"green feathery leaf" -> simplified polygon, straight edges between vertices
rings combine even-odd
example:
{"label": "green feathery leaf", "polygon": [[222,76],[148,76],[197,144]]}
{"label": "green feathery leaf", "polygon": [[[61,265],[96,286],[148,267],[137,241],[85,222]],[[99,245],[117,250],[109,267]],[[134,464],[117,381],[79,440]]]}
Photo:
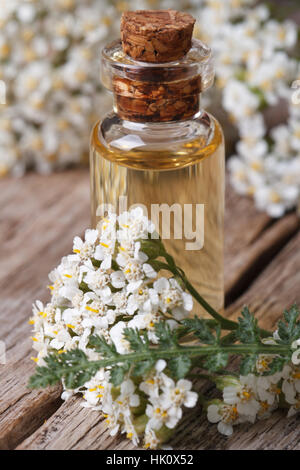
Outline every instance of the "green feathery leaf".
{"label": "green feathery leaf", "polygon": [[258,322],[256,318],[250,312],[246,305],[241,312],[242,316],[238,318],[238,327],[236,333],[237,339],[239,339],[241,343],[248,344],[260,344],[260,334],[258,326]]}
{"label": "green feathery leaf", "polygon": [[[193,319],[185,319],[182,324],[188,328],[190,332],[193,332],[195,336],[199,339],[201,343],[214,345],[218,343],[220,334],[220,329],[218,323],[215,321],[208,321],[204,319],[201,319],[195,316]],[[216,337],[213,333],[214,329],[217,333]]]}
{"label": "green feathery leaf", "polygon": [[129,342],[131,350],[135,352],[147,352],[149,349],[149,341],[147,336],[145,333],[142,338],[139,329],[127,328],[125,328],[123,333],[126,340]]}
{"label": "green feathery leaf", "polygon": [[154,367],[155,363],[156,362],[152,359],[148,359],[150,360],[141,361],[137,363],[134,367],[132,371],[132,375],[135,377],[141,376],[141,377],[145,375]]}
{"label": "green feathery leaf", "polygon": [[207,358],[203,364],[204,368],[211,372],[217,372],[218,370],[225,369],[228,363],[229,355],[225,352],[220,351],[216,353],[207,357]]}
{"label": "green feathery leaf", "polygon": [[53,385],[63,379],[67,388],[71,389],[75,389],[82,386],[95,375],[99,368],[97,365],[89,361],[85,353],[79,349],[75,349],[73,350],[59,355],[52,353],[44,359],[47,365],[42,367],[37,367],[35,375],[30,378],[29,385],[32,388],[47,387],[45,386]]}
{"label": "green feathery leaf", "polygon": [[155,333],[159,340],[159,348],[162,349],[168,349],[176,347],[178,344],[176,332],[172,332],[170,326],[165,322],[162,322],[162,321],[155,324]]}
{"label": "green feathery leaf", "polygon": [[258,357],[258,355],[256,354],[250,354],[245,356],[244,357],[240,364],[240,374],[243,375],[247,375],[251,373],[255,373],[256,371],[256,364]]}
{"label": "green feathery leaf", "polygon": [[120,366],[115,366],[111,369],[110,376],[110,380],[112,384],[116,387],[120,385],[124,380],[124,379],[126,372],[128,372],[129,369],[129,365],[125,363],[124,365]]}
{"label": "green feathery leaf", "polygon": [[188,373],[191,367],[191,359],[187,356],[183,355],[179,355],[179,356],[172,359],[168,361],[168,367],[171,373],[175,379],[181,379],[185,377]]}
{"label": "green feathery leaf", "polygon": [[288,356],[276,356],[269,365],[267,370],[262,374],[265,375],[272,375],[278,372],[282,371],[283,367],[290,361],[290,357]]}
{"label": "green feathery leaf", "polygon": [[97,335],[96,335],[89,337],[89,344],[95,351],[99,353],[104,357],[108,358],[111,357],[116,357],[118,354],[114,344],[108,344],[105,338],[101,336]]}
{"label": "green feathery leaf", "polygon": [[299,309],[297,305],[293,305],[290,309],[283,312],[284,320],[280,320],[278,323],[278,335],[280,339],[278,342],[285,344],[289,344],[300,337],[300,326],[299,313],[300,315]]}

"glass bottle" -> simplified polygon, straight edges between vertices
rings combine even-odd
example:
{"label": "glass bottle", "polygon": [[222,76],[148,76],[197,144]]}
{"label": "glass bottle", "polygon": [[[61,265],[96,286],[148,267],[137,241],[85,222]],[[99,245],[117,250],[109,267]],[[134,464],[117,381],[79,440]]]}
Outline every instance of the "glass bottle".
{"label": "glass bottle", "polygon": [[[114,93],[114,110],[101,121],[97,122],[92,131],[90,161],[92,226],[96,226],[105,206],[119,212],[139,204],[155,224],[167,249],[201,295],[216,309],[223,309],[224,300],[223,265],[224,171],[224,141],[221,127],[217,120],[200,108],[200,93],[212,85],[214,70],[210,49],[199,40],[193,40],[192,47],[185,57],[175,62],[160,64],[138,62],[123,53],[120,41],[116,41],[103,49],[101,75],[104,86]],[[204,314],[200,306],[193,313]]]}

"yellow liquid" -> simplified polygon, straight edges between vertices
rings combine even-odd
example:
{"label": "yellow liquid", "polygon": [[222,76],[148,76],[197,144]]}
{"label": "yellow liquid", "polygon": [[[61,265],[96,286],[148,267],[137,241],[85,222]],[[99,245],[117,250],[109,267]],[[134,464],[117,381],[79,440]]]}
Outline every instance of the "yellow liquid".
{"label": "yellow liquid", "polygon": [[[217,121],[213,119],[215,128],[213,136],[208,145],[204,145],[204,136],[163,151],[139,148],[135,150],[119,150],[109,144],[105,144],[99,136],[99,122],[94,128],[91,141],[91,159],[92,223],[95,228],[98,222],[97,209],[101,204],[112,204],[118,210],[119,196],[127,196],[128,208],[134,204],[143,205],[147,208],[149,218],[151,218],[151,205],[158,204],[179,205],[182,209],[181,217],[179,211],[171,212],[171,220],[170,239],[163,239],[166,249],[175,259],[177,265],[183,269],[191,283],[206,300],[216,309],[220,311],[224,304],[223,255],[224,180],[224,146],[222,130]],[[193,240],[185,227],[192,227],[195,232],[196,204],[203,205],[204,223],[204,244],[202,249],[185,249]],[[203,308],[196,304],[192,314],[204,315]],[[162,218],[159,225],[159,220],[153,220],[159,233],[162,234]],[[186,211],[184,206],[192,204],[192,210]],[[178,239],[181,227],[183,238]]]}

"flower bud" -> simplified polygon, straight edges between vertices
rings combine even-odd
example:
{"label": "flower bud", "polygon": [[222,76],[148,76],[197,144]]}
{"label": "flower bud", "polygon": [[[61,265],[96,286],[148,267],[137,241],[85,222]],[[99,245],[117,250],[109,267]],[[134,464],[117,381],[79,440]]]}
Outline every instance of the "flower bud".
{"label": "flower bud", "polygon": [[146,399],[140,395],[139,394],[140,402],[139,406],[135,407],[131,407],[131,411],[134,416],[138,416],[143,414],[145,411],[147,404],[148,403]]}
{"label": "flower bud", "polygon": [[223,376],[214,377],[216,378],[214,380],[217,388],[222,391],[225,387],[234,386],[238,386],[240,383],[239,379],[237,377],[228,375],[225,375]]}
{"label": "flower bud", "polygon": [[222,405],[224,403],[219,399],[213,399],[205,401],[202,402],[203,410],[207,412],[208,407],[212,405],[214,405],[218,407]]}
{"label": "flower bud", "polygon": [[141,239],[143,240],[140,240],[141,247],[141,251],[147,255],[149,260],[153,260],[160,256],[161,256],[163,249],[163,245],[160,239],[153,240],[149,240],[149,239],[145,240]]}
{"label": "flower bud", "polygon": [[145,429],[149,419],[147,415],[146,417],[146,414],[142,414],[142,415],[136,417],[132,419],[132,423],[134,427],[136,432],[138,435],[142,435],[145,431]]}
{"label": "flower bud", "polygon": [[176,427],[172,429],[169,428],[164,425],[159,429],[160,430],[155,431],[155,433],[160,442],[160,444],[162,444],[169,441],[172,437],[173,436],[176,429]]}

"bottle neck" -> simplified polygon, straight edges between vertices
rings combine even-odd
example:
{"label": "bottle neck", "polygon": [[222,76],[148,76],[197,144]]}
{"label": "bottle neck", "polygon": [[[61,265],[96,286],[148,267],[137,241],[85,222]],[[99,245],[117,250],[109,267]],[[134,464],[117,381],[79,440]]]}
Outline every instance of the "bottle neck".
{"label": "bottle neck", "polygon": [[101,62],[101,78],[104,86],[114,93],[114,110],[122,120],[144,123],[179,122],[193,118],[200,110],[200,95],[212,85],[214,77],[214,67],[210,49],[201,41],[194,39],[191,48],[184,57],[173,62],[155,63],[140,62],[125,54],[119,39],[102,49]]}
{"label": "bottle neck", "polygon": [[167,151],[172,148],[179,146],[186,145],[185,149],[194,149],[191,143],[196,141],[197,148],[204,147],[209,143],[214,134],[215,121],[203,109],[191,118],[183,121],[163,122],[148,122],[144,123],[125,120],[116,119],[116,113],[109,114],[101,127],[101,135],[105,135],[105,140],[111,148],[115,147],[119,149],[128,151],[138,148],[143,148],[143,150],[160,151],[163,149]]}

